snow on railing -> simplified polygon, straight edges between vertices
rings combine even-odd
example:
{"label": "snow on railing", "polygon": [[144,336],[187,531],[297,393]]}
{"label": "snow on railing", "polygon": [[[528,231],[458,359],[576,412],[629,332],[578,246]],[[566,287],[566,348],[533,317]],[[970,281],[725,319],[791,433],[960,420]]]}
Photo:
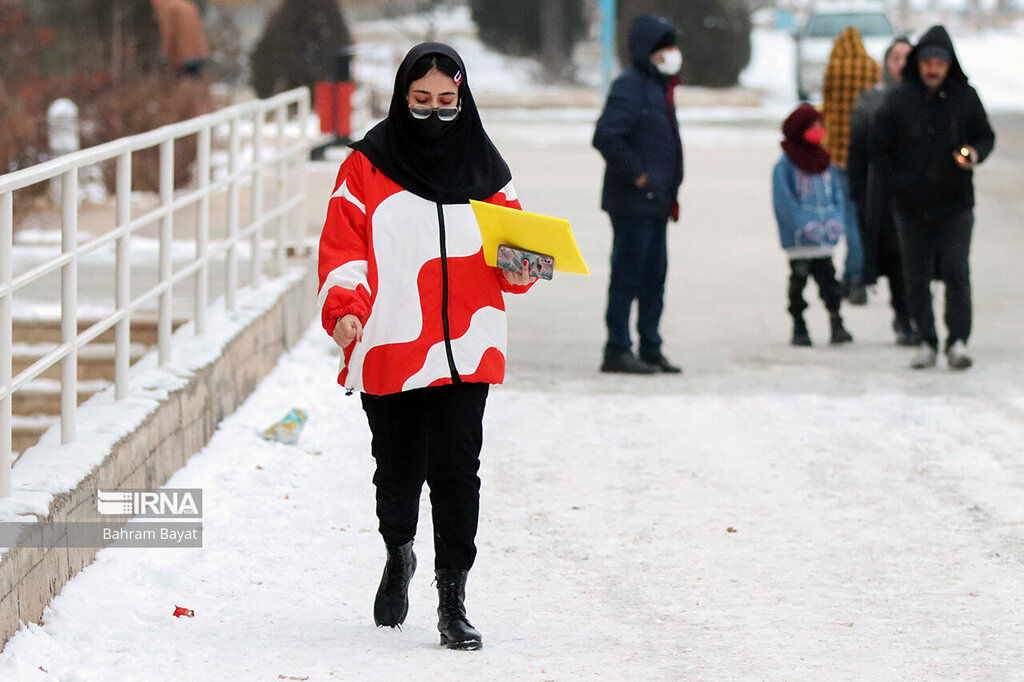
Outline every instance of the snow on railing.
{"label": "snow on railing", "polygon": [[[210,266],[213,257],[225,258],[224,288],[227,311],[235,311],[239,285],[238,244],[245,238],[251,239],[249,285],[258,286],[262,278],[264,228],[276,223],[273,258],[276,274],[284,274],[290,223],[305,232],[305,186],[300,173],[289,172],[289,165],[306,161],[312,141],[309,135],[310,91],[299,87],[265,100],[249,101],[202,116],[63,156],[32,167],[0,176],[0,498],[10,495],[12,446],[12,400],[14,392],[58,363],[62,363],[60,433],[62,443],[74,442],[78,386],[77,369],[78,350],[111,328],[115,329],[115,399],[124,398],[128,383],[131,314],[156,297],[158,304],[158,358],[161,366],[170,359],[172,330],[172,287],[190,277],[194,280],[193,313],[195,334],[203,335],[210,288]],[[61,343],[14,377],[12,299],[16,290],[59,269],[61,277]],[[13,270],[14,191],[56,179],[61,183],[61,254],[16,276]],[[116,159],[116,227],[98,237],[79,243],[79,169]],[[115,241],[115,310],[79,333],[77,307],[79,259]],[[132,232],[159,221],[158,283],[134,297],[129,288],[129,243]],[[136,217],[131,216],[132,152],[159,147],[159,207]],[[174,272],[171,257],[175,211],[197,205],[195,260]],[[174,141],[194,134],[197,140],[196,186],[174,195]],[[227,193],[226,238],[210,241],[210,196],[219,190]],[[211,178],[211,147],[215,131],[228,127],[227,170],[217,178]],[[250,183],[250,224],[241,226],[240,189]],[[263,181],[268,170],[276,171],[277,192],[266,193]],[[297,107],[298,135],[294,134],[287,121],[290,108]],[[248,132],[250,149],[241,150],[243,129]],[[265,140],[268,130],[276,134],[269,150]],[[307,235],[300,232],[294,241],[303,241]]]}

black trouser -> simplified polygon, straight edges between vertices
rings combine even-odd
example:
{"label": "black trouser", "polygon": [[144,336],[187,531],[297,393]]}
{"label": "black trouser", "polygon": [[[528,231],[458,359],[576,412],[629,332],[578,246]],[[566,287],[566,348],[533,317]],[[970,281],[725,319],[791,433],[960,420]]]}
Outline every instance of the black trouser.
{"label": "black trouser", "polygon": [[631,351],[629,323],[633,301],[637,301],[638,314],[639,352],[641,358],[655,358],[660,355],[662,342],[659,330],[660,319],[664,308],[663,298],[667,271],[667,218],[634,217],[613,215],[611,219],[613,228],[613,240],[606,320],[608,338],[605,348],[605,356],[614,356]]}
{"label": "black trouser", "polygon": [[831,257],[822,257],[806,259],[790,259],[789,296],[789,312],[796,319],[802,319],[802,313],[808,306],[803,296],[803,292],[809,277],[813,277],[826,308],[831,314],[837,314],[840,308],[841,296],[840,286],[836,278],[836,272]]}
{"label": "black trouser", "polygon": [[972,322],[971,286],[968,260],[974,219],[972,210],[968,209],[945,217],[932,220],[914,218],[900,211],[896,211],[896,222],[902,253],[907,305],[912,322],[921,339],[936,349],[938,345],[930,285],[938,270],[938,276],[945,285],[945,321],[948,331],[946,349],[958,340],[966,343],[970,335]]}
{"label": "black trouser", "polygon": [[[879,267],[880,274],[888,278],[891,300],[891,306],[898,321],[901,325],[910,323],[910,319],[906,299],[906,290],[904,276],[902,270],[902,256],[898,249],[884,250],[880,253]],[[895,233],[891,236],[895,240]]]}
{"label": "black trouser", "polygon": [[415,537],[422,486],[425,480],[429,487],[434,533],[435,568],[469,570],[477,553],[474,541],[478,525],[480,480],[477,474],[482,443],[482,421],[489,385],[480,383],[461,383],[452,385],[419,389],[385,396],[362,395],[362,403],[372,434],[372,453],[377,463],[373,481],[376,488],[376,508],[380,532],[386,544],[393,546],[405,544]]}
{"label": "black trouser", "polygon": [[901,326],[909,324],[910,320],[906,300],[906,291],[902,266],[902,257],[896,227],[891,217],[892,213],[891,207],[887,219],[882,220],[878,234],[878,242],[876,254],[878,261],[878,275],[885,276],[889,283],[891,305],[897,320]]}

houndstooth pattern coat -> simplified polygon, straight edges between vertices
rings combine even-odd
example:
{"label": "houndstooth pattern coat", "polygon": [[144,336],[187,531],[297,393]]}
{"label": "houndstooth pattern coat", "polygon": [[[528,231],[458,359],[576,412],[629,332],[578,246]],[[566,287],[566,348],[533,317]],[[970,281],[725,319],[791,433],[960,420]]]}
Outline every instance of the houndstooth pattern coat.
{"label": "houndstooth pattern coat", "polygon": [[851,115],[861,92],[872,87],[880,80],[881,72],[879,65],[868,55],[863,45],[859,30],[850,26],[837,37],[825,73],[823,87],[823,113],[826,131],[824,146],[831,156],[833,164],[846,169]]}

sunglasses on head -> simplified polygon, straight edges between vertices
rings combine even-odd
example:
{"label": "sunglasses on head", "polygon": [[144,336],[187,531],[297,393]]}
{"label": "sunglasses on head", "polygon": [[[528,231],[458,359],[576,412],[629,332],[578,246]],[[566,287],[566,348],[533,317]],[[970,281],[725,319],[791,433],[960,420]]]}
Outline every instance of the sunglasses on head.
{"label": "sunglasses on head", "polygon": [[419,106],[410,106],[409,111],[413,118],[420,120],[424,120],[430,117],[432,113],[436,112],[439,121],[448,122],[455,120],[461,110],[461,106],[451,107],[444,107],[433,109],[429,107]]}

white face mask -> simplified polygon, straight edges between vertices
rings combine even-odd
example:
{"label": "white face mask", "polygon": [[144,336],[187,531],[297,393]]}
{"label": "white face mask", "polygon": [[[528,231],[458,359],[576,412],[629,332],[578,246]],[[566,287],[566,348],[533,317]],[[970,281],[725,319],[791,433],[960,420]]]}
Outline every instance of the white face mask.
{"label": "white face mask", "polygon": [[672,76],[678,74],[683,64],[683,58],[679,48],[673,48],[662,53],[663,57],[663,61],[654,65],[663,74]]}

